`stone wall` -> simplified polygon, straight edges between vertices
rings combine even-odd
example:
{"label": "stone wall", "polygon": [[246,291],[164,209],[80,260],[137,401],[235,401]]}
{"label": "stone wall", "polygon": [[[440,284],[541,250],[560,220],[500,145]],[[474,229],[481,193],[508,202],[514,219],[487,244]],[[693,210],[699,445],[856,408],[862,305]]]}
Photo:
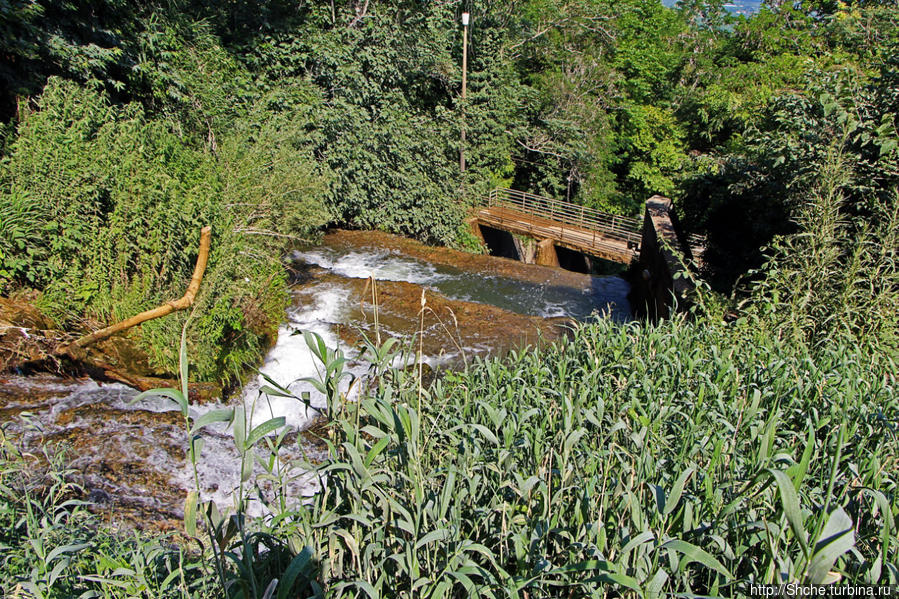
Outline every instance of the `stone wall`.
{"label": "stone wall", "polygon": [[689,279],[675,276],[684,271],[683,262],[684,256],[681,244],[676,233],[671,199],[656,195],[647,200],[643,226],[639,260],[631,270],[631,292],[629,297],[634,315],[641,317],[647,317],[654,320],[669,317],[673,310],[681,311],[687,308],[687,295],[692,286]]}

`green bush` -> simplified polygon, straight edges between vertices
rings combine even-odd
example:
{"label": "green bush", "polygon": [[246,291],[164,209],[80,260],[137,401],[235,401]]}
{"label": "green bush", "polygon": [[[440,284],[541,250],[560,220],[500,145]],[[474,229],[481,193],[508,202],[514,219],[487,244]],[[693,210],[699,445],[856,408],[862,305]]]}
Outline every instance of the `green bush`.
{"label": "green bush", "polygon": [[[112,106],[104,95],[61,80],[50,80],[35,110],[23,117],[17,137],[0,169],[0,201],[3,223],[0,245],[3,277],[14,284],[43,290],[41,305],[62,326],[70,327],[86,317],[103,322],[116,321],[183,295],[196,259],[200,227],[209,224],[213,230],[212,253],[201,293],[198,322],[191,343],[196,355],[209,357],[197,363],[197,376],[219,378],[233,377],[261,357],[282,318],[288,299],[280,257],[289,240],[314,231],[330,218],[321,200],[325,181],[316,172],[305,145],[304,121],[295,115],[271,112],[264,97],[216,143],[216,152],[172,128],[166,121],[149,119],[139,105]],[[178,360],[172,345],[184,317],[146,325],[137,337],[159,370],[172,372]]]}

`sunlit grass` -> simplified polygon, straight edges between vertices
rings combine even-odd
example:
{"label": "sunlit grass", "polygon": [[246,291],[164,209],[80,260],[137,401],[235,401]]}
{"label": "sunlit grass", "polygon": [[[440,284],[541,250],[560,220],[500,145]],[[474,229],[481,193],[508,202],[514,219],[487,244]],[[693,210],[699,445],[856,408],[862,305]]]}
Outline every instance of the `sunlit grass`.
{"label": "sunlit grass", "polygon": [[748,582],[895,582],[899,577],[894,521],[896,512],[896,393],[881,362],[859,349],[836,345],[811,354],[792,345],[753,337],[753,333],[674,322],[655,327],[602,322],[578,329],[571,340],[551,348],[478,363],[463,373],[449,374],[431,388],[419,414],[413,396],[414,383],[399,371],[361,404],[360,429],[342,417],[333,424],[342,434],[331,446],[327,490],[320,496],[306,534],[323,559],[321,579],[349,593],[360,591],[372,596],[603,596],[631,591],[648,596],[677,592],[728,596],[744,591]]}

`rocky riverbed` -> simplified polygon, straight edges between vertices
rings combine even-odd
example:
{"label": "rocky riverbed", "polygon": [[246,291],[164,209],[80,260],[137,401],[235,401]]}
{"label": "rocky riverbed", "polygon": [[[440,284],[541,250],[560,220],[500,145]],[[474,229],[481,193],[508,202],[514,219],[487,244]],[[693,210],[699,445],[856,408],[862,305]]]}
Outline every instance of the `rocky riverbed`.
{"label": "rocky riverbed", "polygon": [[[347,368],[360,376],[367,368],[355,349],[362,336],[396,339],[420,349],[431,372],[448,367],[461,367],[476,356],[498,355],[530,344],[547,342],[565,334],[572,321],[585,319],[598,312],[617,319],[629,319],[628,284],[617,276],[597,277],[439,248],[379,232],[334,231],[316,245],[299,249],[288,259],[293,278],[293,304],[260,371],[299,397],[309,392],[312,408],[295,399],[260,395],[265,380],[259,376],[228,397],[207,388],[202,397],[196,396],[191,409],[197,414],[223,406],[256,408],[256,420],[282,415],[293,429],[282,458],[285,464],[326,458],[317,432],[324,401],[303,378],[316,375],[316,364],[300,332],[313,331],[351,358]],[[186,440],[183,419],[169,400],[157,397],[132,403],[138,392],[125,384],[46,374],[7,373],[0,378],[0,421],[8,439],[33,455],[38,468],[47,466],[44,452],[60,453],[72,479],[84,487],[86,496],[110,521],[135,527],[176,528],[183,515],[184,493],[193,483],[193,474],[185,460]],[[239,462],[229,428],[223,424],[206,430],[199,475],[203,496],[224,506],[230,502],[239,478]],[[106,360],[142,376],[154,375],[126,338],[113,340],[98,348]],[[0,320],[5,328],[53,327],[25,302],[6,302]],[[320,481],[298,470],[293,488],[298,502],[316,492]]]}

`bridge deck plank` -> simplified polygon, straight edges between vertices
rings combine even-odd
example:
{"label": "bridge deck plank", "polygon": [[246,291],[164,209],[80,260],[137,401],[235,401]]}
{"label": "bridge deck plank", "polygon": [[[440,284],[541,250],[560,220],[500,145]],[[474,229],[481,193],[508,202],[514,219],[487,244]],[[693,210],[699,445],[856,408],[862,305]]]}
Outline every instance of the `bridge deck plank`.
{"label": "bridge deck plank", "polygon": [[537,217],[504,207],[489,207],[478,210],[478,218],[483,224],[516,233],[523,234],[543,239],[552,239],[560,245],[591,255],[605,259],[628,264],[638,253],[628,247],[627,241],[608,236],[600,232],[564,225],[558,222]]}

